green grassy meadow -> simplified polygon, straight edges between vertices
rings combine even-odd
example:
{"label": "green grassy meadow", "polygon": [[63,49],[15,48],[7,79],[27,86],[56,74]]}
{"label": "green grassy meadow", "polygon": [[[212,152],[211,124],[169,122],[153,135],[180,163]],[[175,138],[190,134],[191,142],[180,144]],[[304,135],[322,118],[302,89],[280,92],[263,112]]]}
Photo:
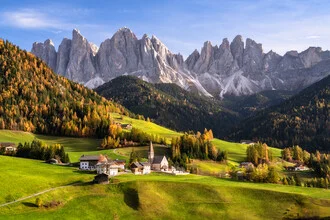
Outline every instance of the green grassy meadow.
{"label": "green grassy meadow", "polygon": [[[241,182],[213,177],[228,171],[231,166],[236,166],[245,159],[247,145],[223,141],[215,138],[212,143],[219,149],[228,151],[228,164],[223,164],[211,161],[193,160],[190,166],[197,166],[201,173],[211,176],[194,175],[180,176],[153,173],[149,175],[137,176],[130,174],[116,176],[109,185],[90,185],[95,174],[78,171],[78,168],[47,164],[41,161],[11,157],[0,156],[0,204],[30,195],[50,188],[77,183],[81,184],[57,189],[38,196],[45,202],[55,201],[61,201],[61,205],[54,208],[38,208],[34,205],[35,197],[4,207],[0,207],[0,219],[92,219],[96,218],[111,219],[251,219],[268,219],[326,217],[330,217],[330,193],[324,189],[287,186],[276,184],[268,184]],[[104,150],[97,150],[101,140],[97,139],[48,136],[16,131],[0,130],[0,142],[29,142],[36,138],[48,144],[62,144],[69,154],[71,162],[77,162],[82,154],[88,155],[105,154],[113,158],[128,159],[133,147]],[[121,123],[130,123],[139,128],[167,138],[167,142],[181,134],[151,123],[124,117],[122,118],[114,118]],[[278,171],[283,168],[283,161],[279,160],[280,149],[271,148],[275,162]],[[168,147],[154,144],[156,155],[168,155],[170,150]],[[140,154],[143,158],[147,158],[148,146],[138,146],[133,149]]]}
{"label": "green grassy meadow", "polygon": [[0,156],[0,165],[1,169],[0,176],[0,203],[4,203],[8,198],[15,199],[20,198],[49,188],[71,184],[75,182],[82,181],[86,181],[90,179],[92,175],[82,175],[76,168],[60,166],[61,165],[51,165],[41,161],[28,159],[5,156]]}
{"label": "green grassy meadow", "polygon": [[[39,135],[26,132],[5,130],[0,130],[0,142],[12,142],[16,143],[23,142],[29,142],[36,138],[48,144],[62,144],[69,155],[71,162],[78,162],[81,155],[97,155],[102,154],[114,159],[124,159],[128,161],[132,148],[132,147],[102,150],[96,148],[100,145],[101,139],[82,138],[64,137]],[[207,175],[218,175],[219,173],[223,173],[229,170],[231,166],[236,166],[241,162],[246,160],[246,149],[248,145],[224,141],[216,138],[211,141],[218,149],[228,151],[228,164],[222,164],[209,161],[197,160],[193,160],[193,163],[189,166],[197,166],[200,173]],[[149,122],[129,118],[124,116],[122,120],[114,115],[117,121],[123,123],[131,123],[135,126],[141,129],[144,127],[146,132],[154,132],[162,137],[166,137],[169,142],[173,136],[174,137],[178,136],[181,134]],[[162,146],[154,144],[156,155],[169,155],[170,149]],[[137,146],[133,149],[140,154],[142,158],[147,158],[148,146]],[[280,149],[271,148],[274,157],[280,157]]]}
{"label": "green grassy meadow", "polygon": [[119,122],[125,124],[132,124],[134,128],[135,127],[144,131],[144,132],[156,135],[158,135],[161,137],[165,137],[167,141],[167,144],[170,144],[173,137],[177,137],[182,135],[180,133],[166,128],[156,124],[152,122],[149,122],[141,120],[135,119],[120,115],[116,113],[114,113],[112,114],[116,122]]}
{"label": "green grassy meadow", "polygon": [[94,218],[117,219],[243,219],[274,219],[306,217],[325,217],[330,216],[330,195],[325,189],[307,188],[269,184],[261,184],[240,182],[212,177],[194,175],[182,176],[175,176],[163,174],[154,174],[139,176],[127,174],[115,177],[113,183],[108,185],[89,185],[71,186],[46,193],[39,196],[44,202],[55,200],[63,203],[57,208],[38,208],[34,206],[35,197],[6,207],[0,207],[0,219],[90,219]]}
{"label": "green grassy meadow", "polygon": [[16,131],[4,130],[0,130],[0,142],[12,142],[17,144],[19,143],[30,142],[34,140],[35,138],[45,143],[50,145],[55,144],[60,144],[64,146],[65,150],[69,155],[71,162],[78,162],[81,155],[85,154],[86,155],[94,155],[105,154],[113,158],[124,159],[128,159],[125,157],[121,157],[120,155],[113,153],[113,149],[105,150],[101,150],[97,149],[100,145],[101,141],[100,139],[84,138],[64,137],[33,134],[28,132]]}
{"label": "green grassy meadow", "polygon": [[230,170],[230,166],[232,165],[234,166],[237,164],[233,164],[229,162],[227,164],[219,163],[214,161],[206,160],[201,160],[193,159],[189,165],[188,164],[188,169],[193,168],[198,168],[198,174],[204,175],[208,175],[215,176],[223,175]]}
{"label": "green grassy meadow", "polygon": [[[246,150],[248,146],[247,144],[243,144],[231,142],[229,142],[218,139],[215,138],[212,142],[216,147],[223,151],[225,151],[224,150],[228,152],[228,157],[229,161],[236,163],[239,163],[246,160]],[[270,149],[272,152],[274,158],[282,156],[281,155],[281,149],[275,148],[270,148]]]}

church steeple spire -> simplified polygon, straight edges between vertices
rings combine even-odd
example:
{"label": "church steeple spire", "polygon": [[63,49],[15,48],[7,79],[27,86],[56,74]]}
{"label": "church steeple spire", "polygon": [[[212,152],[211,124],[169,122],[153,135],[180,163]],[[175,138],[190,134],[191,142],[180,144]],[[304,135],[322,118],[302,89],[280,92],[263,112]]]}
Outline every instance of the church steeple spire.
{"label": "church steeple spire", "polygon": [[152,142],[150,140],[150,143],[148,155],[148,160],[150,164],[152,164],[154,159],[154,151]]}

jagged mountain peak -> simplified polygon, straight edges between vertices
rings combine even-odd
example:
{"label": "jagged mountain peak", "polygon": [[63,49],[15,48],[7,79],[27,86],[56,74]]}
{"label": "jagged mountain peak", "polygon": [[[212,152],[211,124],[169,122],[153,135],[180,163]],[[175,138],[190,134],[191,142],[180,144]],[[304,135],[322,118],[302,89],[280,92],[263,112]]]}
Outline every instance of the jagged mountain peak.
{"label": "jagged mountain peak", "polygon": [[32,49],[31,52],[43,60],[54,70],[56,67],[56,51],[53,43],[52,40],[48,39],[44,41],[44,43],[37,42],[33,43]]}
{"label": "jagged mountain peak", "polygon": [[193,52],[193,53],[197,54],[195,53],[199,54],[199,52],[196,48]]}
{"label": "jagged mountain peak", "polygon": [[242,35],[238,34],[238,36],[237,34],[233,40],[233,42],[243,42],[243,38]]}
{"label": "jagged mountain peak", "polygon": [[321,52],[323,50],[321,49],[323,48],[319,47],[312,46],[310,47],[304,51],[308,51],[312,50],[317,52]]}
{"label": "jagged mountain peak", "polygon": [[146,34],[145,33],[142,37],[142,39],[145,39],[150,37]]}
{"label": "jagged mountain peak", "polygon": [[246,38],[246,47],[257,45],[257,46],[262,47],[262,44],[258,43],[252,39],[250,38]]}
{"label": "jagged mountain peak", "polygon": [[85,39],[85,38],[76,27],[74,30],[73,28],[72,34],[72,38],[73,40],[78,39],[86,40]]}
{"label": "jagged mountain peak", "polygon": [[286,52],[284,56],[288,56],[297,57],[299,56],[299,54],[297,50],[293,50]]}
{"label": "jagged mountain peak", "polygon": [[52,40],[50,39],[46,39],[43,43],[41,42],[34,42],[33,45],[39,45],[43,47],[48,46],[53,46],[54,48],[54,44]]}
{"label": "jagged mountain peak", "polygon": [[78,28],[74,28],[72,32],[75,33],[80,34],[80,30]]}
{"label": "jagged mountain peak", "polygon": [[118,29],[111,38],[102,42],[99,49],[82,36],[77,28],[73,30],[72,39],[64,39],[58,49],[58,54],[51,42],[37,43],[33,44],[32,52],[42,59],[57,72],[77,82],[84,83],[89,82],[88,86],[96,85],[122,75],[133,75],[150,82],[156,83],[160,82],[175,83],[186,89],[196,91],[207,96],[224,97],[229,94],[240,95],[246,95],[265,90],[274,90],[279,89],[290,90],[299,89],[312,83],[329,74],[330,70],[324,63],[317,68],[309,68],[330,58],[330,52],[317,47],[311,47],[300,53],[296,51],[289,51],[283,56],[278,55],[274,51],[264,52],[261,44],[248,37],[244,43],[242,35],[238,35],[230,42],[227,38],[223,38],[221,44],[213,46],[210,41],[205,41],[199,52],[196,48],[184,61],[182,55],[172,53],[161,40],[154,35],[150,38],[145,33],[140,40],[128,27]]}
{"label": "jagged mountain peak", "polygon": [[50,39],[46,39],[48,40],[45,40],[44,44],[47,45],[55,46],[54,45],[54,44],[52,40]]}
{"label": "jagged mountain peak", "polygon": [[152,35],[151,40],[154,44],[159,45],[165,48],[169,51],[169,50],[163,42],[162,44],[162,41],[154,35]]}
{"label": "jagged mountain peak", "polygon": [[220,44],[219,48],[223,48],[230,49],[230,44],[228,40],[228,38],[224,38],[222,41],[221,46]]}
{"label": "jagged mountain peak", "polygon": [[137,38],[135,34],[128,28],[126,27],[122,27],[124,28],[121,28],[115,33],[111,39],[116,39],[124,37],[125,38],[130,38],[136,40],[137,40]]}
{"label": "jagged mountain peak", "polygon": [[130,28],[129,28],[125,26],[120,28],[116,31],[119,32],[126,32],[133,33]]}
{"label": "jagged mountain peak", "polygon": [[204,47],[212,47],[212,45],[211,41],[205,41],[204,44],[203,48]]}

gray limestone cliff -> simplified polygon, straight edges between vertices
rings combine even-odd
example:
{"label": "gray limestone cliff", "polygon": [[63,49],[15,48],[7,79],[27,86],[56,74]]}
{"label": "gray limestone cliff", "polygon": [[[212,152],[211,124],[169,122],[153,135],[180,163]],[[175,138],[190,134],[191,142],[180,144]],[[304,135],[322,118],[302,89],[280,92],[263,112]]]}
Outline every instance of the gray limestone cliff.
{"label": "gray limestone cliff", "polygon": [[73,30],[71,39],[64,38],[58,48],[57,53],[51,40],[47,40],[43,43],[34,43],[31,52],[43,60],[56,72],[76,82],[82,83],[91,88],[96,87],[116,77],[123,75],[133,75],[153,83],[175,83],[185,89],[195,91],[207,96],[222,97],[226,95],[246,95],[265,90],[274,90],[278,89],[291,90],[301,89],[321,79],[330,74],[330,52],[317,47],[311,47],[300,53],[296,51],[289,51],[283,57],[272,51],[264,53],[262,45],[249,38],[244,42],[242,36],[238,35],[231,42],[225,37],[219,46],[213,46],[210,41],[206,41],[200,51],[196,50],[185,60],[181,54],[174,54],[155,36],[149,37],[145,34],[140,40],[129,28],[121,28],[110,38],[101,43],[99,48],[82,36],[78,30]]}

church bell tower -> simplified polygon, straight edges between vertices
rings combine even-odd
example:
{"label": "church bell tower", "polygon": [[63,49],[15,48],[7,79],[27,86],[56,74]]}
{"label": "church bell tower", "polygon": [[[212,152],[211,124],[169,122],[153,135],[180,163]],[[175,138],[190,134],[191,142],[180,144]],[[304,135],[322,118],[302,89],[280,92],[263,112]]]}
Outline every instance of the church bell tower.
{"label": "church bell tower", "polygon": [[154,151],[152,142],[150,140],[150,143],[148,155],[148,161],[151,165],[153,163],[154,157]]}

